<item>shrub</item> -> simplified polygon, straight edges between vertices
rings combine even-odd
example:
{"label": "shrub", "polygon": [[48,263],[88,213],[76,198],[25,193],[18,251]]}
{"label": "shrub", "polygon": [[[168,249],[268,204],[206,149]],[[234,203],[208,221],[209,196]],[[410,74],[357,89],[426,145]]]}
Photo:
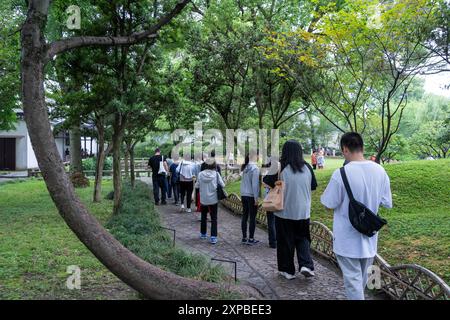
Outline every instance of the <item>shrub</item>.
{"label": "shrub", "polygon": [[111,218],[106,225],[110,232],[126,247],[143,259],[163,269],[177,274],[182,276],[206,281],[219,282],[230,279],[221,266],[211,264],[205,256],[189,253],[177,247],[173,247],[172,236],[167,230],[161,228],[160,218],[151,201],[150,191],[147,185],[143,182],[137,181],[134,189],[128,184],[124,184],[122,203],[119,213]]}
{"label": "shrub", "polygon": [[[82,164],[83,171],[92,171],[96,170],[97,160],[97,158],[96,157],[93,157],[89,158],[83,159]],[[112,170],[112,157],[107,157],[105,160],[103,168],[103,170]]]}
{"label": "shrub", "polygon": [[70,179],[72,183],[75,188],[84,188],[89,186],[90,184],[90,183],[89,179],[86,178],[82,172],[76,172],[72,174],[71,173]]}

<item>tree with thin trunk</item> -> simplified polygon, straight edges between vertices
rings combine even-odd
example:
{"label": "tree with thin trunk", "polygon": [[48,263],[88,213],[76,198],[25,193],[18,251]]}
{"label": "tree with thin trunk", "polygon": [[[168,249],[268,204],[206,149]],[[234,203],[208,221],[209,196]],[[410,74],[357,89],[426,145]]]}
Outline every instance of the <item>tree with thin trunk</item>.
{"label": "tree with thin trunk", "polygon": [[[28,4],[27,17],[21,29],[21,69],[22,97],[25,119],[35,154],[51,197],[63,219],[77,236],[87,247],[106,267],[123,281],[149,298],[158,299],[201,299],[220,292],[223,288],[216,284],[183,278],[162,270],[144,261],[129,251],[105,230],[101,225],[88,211],[76,195],[73,187],[65,171],[55,143],[50,124],[45,100],[44,79],[46,64],[58,54],[70,50],[86,46],[109,46],[130,45],[156,37],[159,30],[179,14],[190,1],[189,0],[179,1],[172,10],[160,18],[156,23],[145,30],[125,36],[82,36],[62,39],[51,43],[46,42],[44,34],[49,8],[50,0],[30,0]],[[258,297],[258,292],[247,287],[230,286],[231,290]]]}

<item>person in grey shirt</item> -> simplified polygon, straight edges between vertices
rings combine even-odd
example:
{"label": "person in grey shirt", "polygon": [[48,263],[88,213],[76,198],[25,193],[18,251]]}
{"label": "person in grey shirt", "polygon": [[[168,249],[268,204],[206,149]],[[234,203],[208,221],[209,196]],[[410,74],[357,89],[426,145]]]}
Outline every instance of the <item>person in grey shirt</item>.
{"label": "person in grey shirt", "polygon": [[[241,222],[242,234],[242,244],[254,245],[260,241],[254,239],[254,235],[256,228],[256,219],[259,195],[260,195],[260,180],[259,182],[260,171],[256,163],[256,155],[247,155],[245,159],[245,163],[241,166],[242,176],[240,190],[243,209],[243,213]],[[249,219],[250,221],[248,228],[249,238],[247,238],[247,224]]]}
{"label": "person in grey shirt", "polygon": [[295,272],[294,255],[297,250],[297,255],[300,273],[306,277],[310,277],[314,276],[314,266],[310,251],[310,242],[311,244],[310,229],[311,191],[316,189],[317,184],[312,167],[304,161],[302,148],[299,142],[295,140],[289,140],[283,145],[281,159],[280,180],[284,181],[284,206],[283,210],[274,212],[275,220],[277,243],[277,255],[278,269],[281,275],[288,279],[295,279]]}

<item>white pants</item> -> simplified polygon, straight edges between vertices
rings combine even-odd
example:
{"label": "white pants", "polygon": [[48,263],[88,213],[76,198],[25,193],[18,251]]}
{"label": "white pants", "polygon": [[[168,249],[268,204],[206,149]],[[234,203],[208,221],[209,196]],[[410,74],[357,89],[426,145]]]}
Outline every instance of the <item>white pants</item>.
{"label": "white pants", "polygon": [[347,299],[352,300],[364,300],[364,290],[368,280],[368,274],[367,270],[373,263],[374,258],[352,258],[336,255],[337,260],[341,270],[343,274],[345,288]]}

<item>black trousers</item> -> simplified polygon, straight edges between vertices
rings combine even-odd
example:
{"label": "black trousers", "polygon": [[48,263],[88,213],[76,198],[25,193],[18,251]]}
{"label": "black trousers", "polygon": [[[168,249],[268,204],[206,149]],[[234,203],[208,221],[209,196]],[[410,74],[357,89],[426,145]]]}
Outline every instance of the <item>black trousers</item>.
{"label": "black trousers", "polygon": [[217,237],[218,211],[218,204],[213,204],[215,205],[201,205],[201,234],[204,234],[203,235],[207,233],[207,217],[209,211],[211,218],[211,236],[213,237]]}
{"label": "black trousers", "polygon": [[272,245],[276,245],[277,243],[276,235],[275,218],[273,212],[267,212],[267,220],[268,236],[269,244]]}
{"label": "black trousers", "polygon": [[174,202],[177,203],[179,201],[180,193],[180,184],[174,181],[171,181],[171,186],[173,193],[174,198]]}
{"label": "black trousers", "polygon": [[248,230],[250,239],[253,239],[256,227],[256,223],[257,207],[255,204],[255,200],[254,197],[242,196],[243,213],[241,223],[243,238],[247,238],[247,226],[248,220],[250,220]]}
{"label": "black trousers", "polygon": [[302,220],[292,220],[275,217],[275,221],[277,238],[277,254],[278,270],[282,272],[286,272],[292,275],[296,274],[295,273],[294,255],[296,250],[300,272],[301,267],[306,267],[314,271],[314,266],[310,251],[310,245],[311,241],[309,227],[310,223],[310,219]]}
{"label": "black trousers", "polygon": [[162,202],[166,202],[167,184],[167,179],[165,175],[154,175],[156,176],[152,176],[153,192],[155,203],[159,203],[160,201],[160,188],[161,190],[161,194]]}
{"label": "black trousers", "polygon": [[187,208],[191,208],[192,196],[194,185],[193,181],[180,181],[181,205],[182,204],[184,203],[185,196],[186,198],[186,206]]}

